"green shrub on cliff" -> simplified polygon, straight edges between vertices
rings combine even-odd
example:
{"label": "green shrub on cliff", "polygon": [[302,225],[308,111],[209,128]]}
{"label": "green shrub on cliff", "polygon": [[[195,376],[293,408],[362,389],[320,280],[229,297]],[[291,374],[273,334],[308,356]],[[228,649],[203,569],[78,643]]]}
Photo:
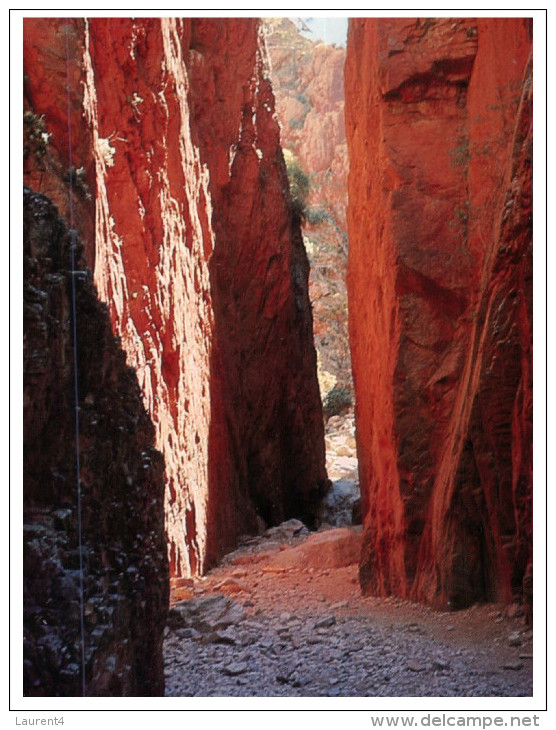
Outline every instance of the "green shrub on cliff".
{"label": "green shrub on cliff", "polygon": [[298,159],[290,150],[284,150],[284,156],[293,206],[294,210],[300,217],[305,218],[307,207],[306,201],[310,191],[310,184],[308,176],[301,167]]}
{"label": "green shrub on cliff", "polygon": [[305,211],[305,219],[309,224],[316,225],[326,222],[331,222],[332,220],[330,213],[326,209],[322,207],[317,207],[313,208],[307,208]]}
{"label": "green shrub on cliff", "polygon": [[42,163],[47,153],[49,139],[51,135],[47,132],[43,115],[39,116],[30,110],[24,112],[23,117],[23,153],[24,159],[32,155],[38,163]]}
{"label": "green shrub on cliff", "polygon": [[347,387],[336,384],[327,394],[324,400],[323,407],[324,413],[326,418],[336,415],[339,415],[351,407],[353,401],[350,389]]}

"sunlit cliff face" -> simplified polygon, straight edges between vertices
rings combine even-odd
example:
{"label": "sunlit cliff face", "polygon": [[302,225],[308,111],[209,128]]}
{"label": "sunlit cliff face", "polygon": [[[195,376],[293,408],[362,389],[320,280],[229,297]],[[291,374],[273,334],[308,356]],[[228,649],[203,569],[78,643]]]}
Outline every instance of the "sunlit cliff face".
{"label": "sunlit cliff face", "polygon": [[[130,364],[136,370],[146,406],[156,427],[157,443],[165,458],[167,483],[166,508],[172,572],[194,573],[206,560],[209,421],[211,409],[209,377],[213,327],[208,262],[215,241],[210,221],[209,172],[201,165],[199,151],[191,141],[188,99],[189,84],[182,46],[182,28],[175,20],[161,19],[159,27],[148,30],[129,22],[116,28],[111,24],[85,23],[85,84],[84,110],[92,130],[97,183],[95,257],[95,279],[101,298],[110,303],[112,316]],[[126,74],[119,64],[110,71],[112,97],[98,99],[105,92],[107,68],[96,71],[100,43],[125,48],[128,53]],[[135,62],[141,57],[141,42],[159,43],[160,67],[155,75],[140,76]],[[98,124],[120,130],[117,137],[101,137]],[[126,128],[122,126],[121,109],[127,110]],[[186,428],[186,423],[193,418],[195,427]],[[168,154],[177,155],[170,166]],[[113,88],[118,73],[120,84]]]}
{"label": "sunlit cliff face", "polygon": [[262,36],[256,19],[94,19],[25,21],[26,103],[52,127],[52,144],[40,172],[28,163],[28,183],[45,188],[66,212],[68,130],[66,77],[70,80],[69,116],[74,163],[87,196],[75,194],[76,217],[101,298],[108,304],[114,328],[136,373],[166,464],[166,524],[171,572],[176,575],[198,574],[234,545],[238,535],[298,514],[311,522],[325,481],[322,424],[307,289],[308,264],[293,217]]}

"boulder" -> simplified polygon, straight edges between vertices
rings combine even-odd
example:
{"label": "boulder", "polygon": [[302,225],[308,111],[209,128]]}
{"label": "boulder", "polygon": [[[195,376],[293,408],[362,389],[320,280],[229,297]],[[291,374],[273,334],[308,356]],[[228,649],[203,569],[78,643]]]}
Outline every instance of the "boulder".
{"label": "boulder", "polygon": [[359,561],[361,545],[361,527],[342,527],[311,534],[307,539],[300,544],[282,551],[274,556],[266,568],[278,571],[293,569],[299,570],[311,568],[318,570],[345,567],[353,564]]}
{"label": "boulder", "polygon": [[173,629],[192,628],[204,634],[222,631],[241,622],[245,617],[245,609],[240,605],[221,593],[216,593],[180,602],[170,609],[168,616],[168,625]]}
{"label": "boulder", "polygon": [[345,480],[338,480],[331,483],[331,487],[323,499],[320,506],[319,517],[321,521],[335,527],[343,527],[353,525],[353,513],[357,503],[360,499],[360,490],[358,485],[353,482]]}

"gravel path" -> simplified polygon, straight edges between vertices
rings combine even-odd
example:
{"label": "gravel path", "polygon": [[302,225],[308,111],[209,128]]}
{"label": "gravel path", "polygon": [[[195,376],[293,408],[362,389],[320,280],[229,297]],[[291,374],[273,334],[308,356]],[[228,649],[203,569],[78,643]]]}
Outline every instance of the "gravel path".
{"label": "gravel path", "polygon": [[[395,599],[364,598],[360,595],[355,564],[331,566],[329,553],[306,551],[316,536],[307,537],[307,530],[280,533],[277,527],[266,539],[254,540],[228,557],[223,564],[200,581],[175,580],[173,584],[170,618],[165,643],[166,696],[260,696],[264,697],[323,696],[532,696],[532,632],[525,627],[519,606],[480,605],[455,613],[438,613],[424,607]],[[326,531],[327,544],[344,534],[342,529]]]}

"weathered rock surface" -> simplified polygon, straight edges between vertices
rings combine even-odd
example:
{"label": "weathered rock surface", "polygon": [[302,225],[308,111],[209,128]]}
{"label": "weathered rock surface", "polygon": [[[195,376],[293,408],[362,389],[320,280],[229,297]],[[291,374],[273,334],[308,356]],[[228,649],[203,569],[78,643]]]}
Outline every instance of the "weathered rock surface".
{"label": "weathered rock surface", "polygon": [[530,601],[532,464],[531,71],[531,27],[529,19],[465,19],[354,19],[350,23],[346,68],[347,134],[350,151],[349,208],[350,260],[349,265],[350,331],[357,402],[356,421],[364,522],[361,582],[365,593],[406,595],[440,607],[462,607],[483,599],[509,601],[523,590]]}
{"label": "weathered rock surface", "polygon": [[50,137],[46,154],[26,157],[26,174],[37,186],[46,186],[63,211],[67,210],[69,132],[65,109],[70,110],[75,216],[101,298],[108,304],[113,326],[139,379],[143,401],[155,427],[156,444],[166,459],[166,524],[171,575],[199,574],[234,545],[239,534],[258,531],[261,518],[268,526],[295,516],[312,523],[325,480],[323,432],[307,286],[308,262],[292,208],[259,25],[257,19],[94,19],[25,19],[25,97],[27,109],[43,122]]}
{"label": "weathered rock surface", "polygon": [[297,568],[310,567],[321,569],[330,569],[343,567],[357,563],[359,559],[361,546],[361,527],[342,527],[319,532],[311,535],[298,545],[287,548],[278,553],[269,563],[269,567],[288,570]]}
{"label": "weathered rock surface", "polygon": [[168,626],[175,628],[193,628],[202,633],[207,633],[225,629],[240,622],[246,614],[241,606],[222,594],[214,593],[200,598],[184,601],[173,606],[169,613]]}
{"label": "weathered rock surface", "polygon": [[[106,307],[98,299],[80,247],[75,252],[75,323],[72,304],[70,234],[55,208],[47,198],[24,189],[24,314],[23,511],[24,525],[23,690],[25,695],[56,696],[81,695],[82,689],[80,610],[80,561],[84,567],[83,584],[85,683],[87,696],[110,695],[140,696],[164,694],[162,634],[168,607],[168,578],[163,509],[164,487],[162,456],[153,448],[154,430],[144,409],[135,373],[126,365],[125,355],[114,339]],[[73,353],[73,323],[79,335],[77,344],[80,448],[82,561],[79,552]]]}

